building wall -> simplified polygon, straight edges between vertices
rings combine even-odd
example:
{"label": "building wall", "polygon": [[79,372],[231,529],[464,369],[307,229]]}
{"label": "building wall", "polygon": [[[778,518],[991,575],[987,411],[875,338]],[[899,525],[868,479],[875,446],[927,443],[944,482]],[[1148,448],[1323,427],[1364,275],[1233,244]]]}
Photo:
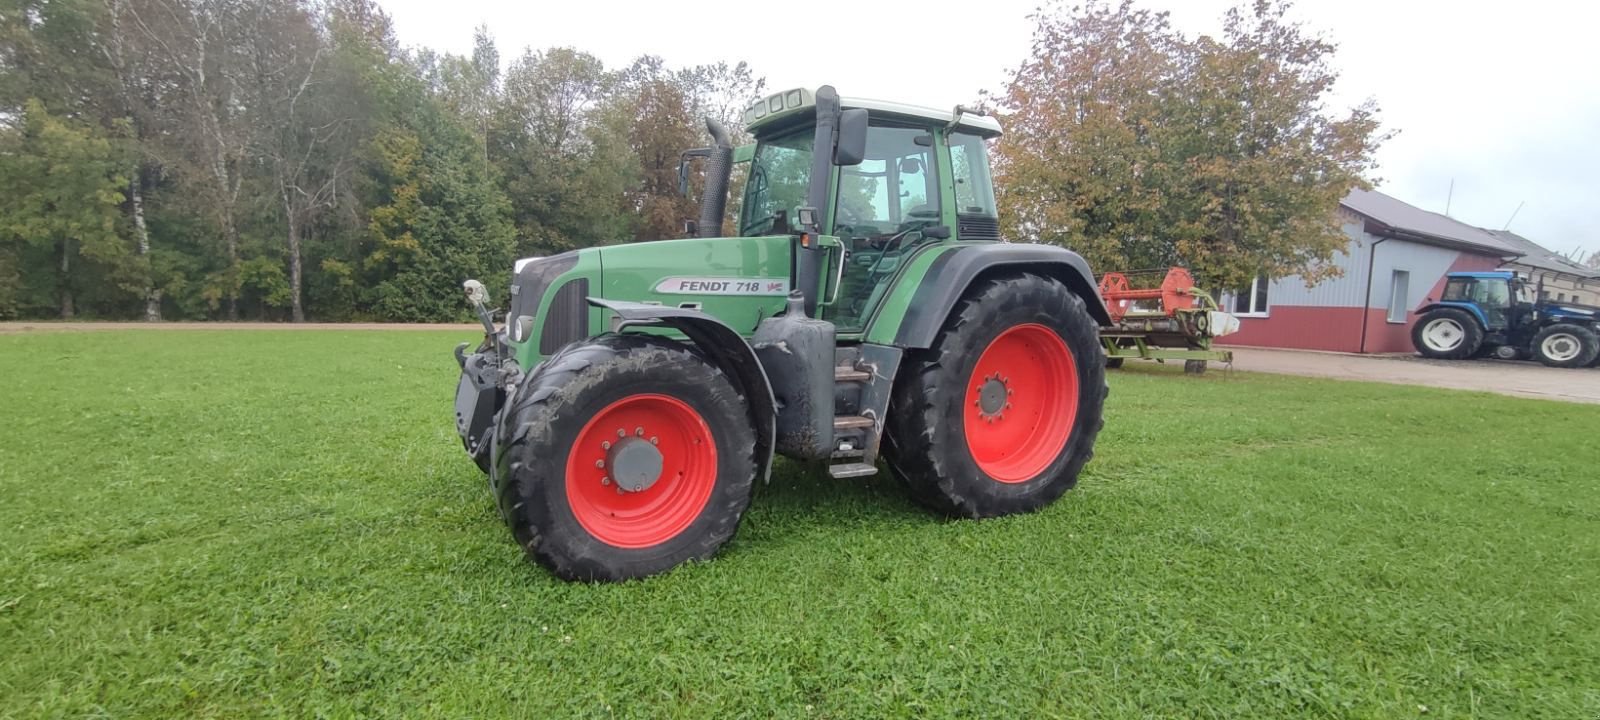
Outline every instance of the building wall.
{"label": "building wall", "polygon": [[1542,278],[1544,285],[1544,289],[1550,301],[1562,301],[1588,305],[1600,305],[1600,280],[1579,280],[1567,275],[1562,275],[1542,269],[1516,263],[1509,266],[1536,283]]}
{"label": "building wall", "polygon": [[[1351,238],[1349,247],[1332,261],[1341,271],[1341,275],[1307,287],[1303,278],[1293,275],[1270,284],[1267,313],[1263,316],[1241,316],[1241,331],[1221,339],[1224,344],[1235,345],[1372,353],[1412,351],[1409,332],[1416,308],[1440,296],[1448,271],[1490,270],[1500,266],[1499,258],[1468,253],[1400,240],[1378,238],[1365,232],[1360,217],[1341,208],[1344,232]],[[1408,272],[1404,322],[1391,322],[1388,317],[1393,274],[1397,269]],[[1372,270],[1370,286],[1368,280],[1369,262]]]}

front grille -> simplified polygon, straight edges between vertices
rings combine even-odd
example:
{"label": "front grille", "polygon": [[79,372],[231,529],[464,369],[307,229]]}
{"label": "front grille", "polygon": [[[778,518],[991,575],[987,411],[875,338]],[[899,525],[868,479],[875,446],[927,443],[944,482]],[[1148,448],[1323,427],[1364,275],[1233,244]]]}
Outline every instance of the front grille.
{"label": "front grille", "polygon": [[997,218],[984,215],[976,215],[958,214],[958,227],[957,234],[959,240],[1001,240]]}
{"label": "front grille", "polygon": [[587,278],[580,277],[567,282],[558,289],[550,302],[540,335],[540,354],[544,356],[552,355],[566,345],[587,336],[588,305],[586,299],[589,293]]}

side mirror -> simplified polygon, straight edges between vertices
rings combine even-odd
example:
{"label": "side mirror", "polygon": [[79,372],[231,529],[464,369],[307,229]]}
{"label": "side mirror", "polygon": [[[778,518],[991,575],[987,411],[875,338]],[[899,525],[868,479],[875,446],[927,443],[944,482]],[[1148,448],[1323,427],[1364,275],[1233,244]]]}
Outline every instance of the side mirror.
{"label": "side mirror", "polygon": [[864,160],[868,121],[868,112],[863,109],[842,110],[838,126],[838,137],[834,153],[834,164],[841,166],[856,166]]}
{"label": "side mirror", "polygon": [[678,168],[678,182],[680,194],[685,197],[689,197],[690,191],[689,183],[690,163],[692,158],[709,158],[712,148],[694,148],[681,153]]}

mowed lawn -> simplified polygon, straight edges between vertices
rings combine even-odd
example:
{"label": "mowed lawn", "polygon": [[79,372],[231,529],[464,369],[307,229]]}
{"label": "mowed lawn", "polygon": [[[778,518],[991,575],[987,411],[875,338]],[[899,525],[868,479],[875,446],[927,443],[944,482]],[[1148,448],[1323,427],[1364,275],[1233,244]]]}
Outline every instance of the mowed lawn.
{"label": "mowed lawn", "polygon": [[745,717],[1596,717],[1600,712],[1600,407],[1447,391],[1220,372],[1196,378],[1148,365],[1115,373],[1099,450],[1074,493],[1036,515],[977,522],[940,520],[908,502],[890,477],[845,482],[787,463],[759,490],[737,538],[717,560],[627,585],[564,584],[524,561],[451,429],[455,333],[356,331],[113,331],[0,335],[0,717],[168,716]]}

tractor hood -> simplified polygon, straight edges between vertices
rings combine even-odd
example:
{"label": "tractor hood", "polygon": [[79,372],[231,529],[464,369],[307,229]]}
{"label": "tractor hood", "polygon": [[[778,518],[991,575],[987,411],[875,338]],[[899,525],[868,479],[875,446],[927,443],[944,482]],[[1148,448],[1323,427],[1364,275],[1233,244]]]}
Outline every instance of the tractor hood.
{"label": "tractor hood", "polygon": [[1558,318],[1568,318],[1576,320],[1592,320],[1597,317],[1597,313],[1595,309],[1562,305],[1547,307],[1546,312],[1549,317]]}

